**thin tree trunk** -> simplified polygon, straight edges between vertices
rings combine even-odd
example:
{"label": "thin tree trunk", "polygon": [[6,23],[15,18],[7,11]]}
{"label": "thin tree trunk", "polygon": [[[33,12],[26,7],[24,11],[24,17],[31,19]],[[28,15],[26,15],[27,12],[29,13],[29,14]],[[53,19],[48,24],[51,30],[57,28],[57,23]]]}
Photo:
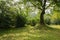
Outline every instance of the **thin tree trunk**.
{"label": "thin tree trunk", "polygon": [[46,4],[46,0],[43,1],[42,11],[40,15],[40,23],[41,25],[45,25],[44,20],[45,8]]}

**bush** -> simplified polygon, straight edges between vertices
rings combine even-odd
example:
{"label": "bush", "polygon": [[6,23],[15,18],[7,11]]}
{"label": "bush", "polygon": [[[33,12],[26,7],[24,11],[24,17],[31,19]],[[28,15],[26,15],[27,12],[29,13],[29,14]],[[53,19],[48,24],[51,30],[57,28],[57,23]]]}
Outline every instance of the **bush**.
{"label": "bush", "polygon": [[24,27],[26,23],[26,17],[22,15],[18,14],[17,13],[16,20],[16,27]]}
{"label": "bush", "polygon": [[2,27],[6,28],[10,27],[11,23],[11,19],[9,15],[6,15],[2,14],[0,18],[0,27]]}
{"label": "bush", "polygon": [[44,16],[44,20],[46,24],[50,25],[51,23],[51,15],[49,14],[45,14]]}
{"label": "bush", "polygon": [[60,25],[60,19],[56,19],[52,21],[51,24]]}
{"label": "bush", "polygon": [[39,24],[39,18],[33,18],[27,21],[27,25],[30,25],[35,26],[38,22]]}
{"label": "bush", "polygon": [[47,18],[46,20],[45,18],[45,23],[49,25],[51,24],[51,22],[49,18]]}

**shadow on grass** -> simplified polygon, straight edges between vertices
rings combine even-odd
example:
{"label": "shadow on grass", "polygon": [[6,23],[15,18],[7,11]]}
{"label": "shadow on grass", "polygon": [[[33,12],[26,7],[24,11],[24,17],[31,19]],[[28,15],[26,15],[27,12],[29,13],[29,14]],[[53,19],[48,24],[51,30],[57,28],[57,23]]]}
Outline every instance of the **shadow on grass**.
{"label": "shadow on grass", "polygon": [[20,27],[18,28],[0,28],[0,36],[5,35],[3,34],[15,33],[19,33],[27,30],[25,28],[27,27]]}

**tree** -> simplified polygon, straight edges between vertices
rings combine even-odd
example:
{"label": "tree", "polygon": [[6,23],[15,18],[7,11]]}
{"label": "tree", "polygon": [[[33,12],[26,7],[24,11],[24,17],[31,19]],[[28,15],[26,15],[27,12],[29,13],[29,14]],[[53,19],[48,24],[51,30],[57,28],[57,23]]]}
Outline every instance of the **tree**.
{"label": "tree", "polygon": [[0,1],[0,27],[9,28],[7,27],[14,26],[15,19],[14,21],[16,13],[15,12],[16,9],[10,5],[12,4],[8,2],[12,2],[9,0],[10,1],[5,0],[7,1],[1,0]]}
{"label": "tree", "polygon": [[56,6],[60,7],[60,0],[27,0],[27,1],[32,3],[34,7],[35,7],[41,10],[40,19],[40,23],[41,25],[45,25],[44,18],[45,10],[49,8],[49,7],[53,7],[54,8]]}
{"label": "tree", "polygon": [[[26,22],[26,15],[25,17],[26,13],[25,15],[24,12],[20,6],[22,3],[21,2],[19,3],[20,2],[15,2],[12,0],[4,0],[6,1],[2,0],[0,2],[0,27],[4,28],[15,27],[21,27],[25,26]],[[20,5],[20,3],[21,3],[21,4]]]}

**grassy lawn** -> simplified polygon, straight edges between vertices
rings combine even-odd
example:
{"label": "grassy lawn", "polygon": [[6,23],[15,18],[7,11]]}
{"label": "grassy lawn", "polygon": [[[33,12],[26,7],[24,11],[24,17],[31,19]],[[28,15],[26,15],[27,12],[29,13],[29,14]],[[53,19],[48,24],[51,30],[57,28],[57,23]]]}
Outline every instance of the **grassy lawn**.
{"label": "grassy lawn", "polygon": [[49,27],[60,29],[60,25],[50,25]]}
{"label": "grassy lawn", "polygon": [[[6,29],[0,29],[0,40],[60,40],[60,31],[57,27],[56,31],[55,29],[37,29],[32,26],[28,26],[23,28],[18,28]],[[49,26],[54,28],[55,27],[53,26],[58,27],[60,28],[60,26],[53,25],[55,26],[51,25]]]}

